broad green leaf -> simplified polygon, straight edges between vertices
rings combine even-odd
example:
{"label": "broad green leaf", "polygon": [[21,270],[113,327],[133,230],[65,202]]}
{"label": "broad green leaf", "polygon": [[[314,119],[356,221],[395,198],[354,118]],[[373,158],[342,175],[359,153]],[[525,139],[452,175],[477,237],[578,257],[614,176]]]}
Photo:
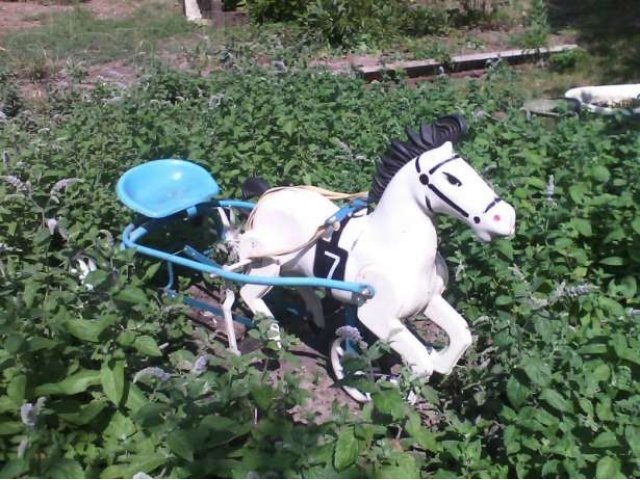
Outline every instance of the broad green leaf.
{"label": "broad green leaf", "polygon": [[37,336],[32,336],[27,341],[28,347],[28,351],[32,352],[36,352],[42,350],[50,350],[57,346],[58,342],[54,340],[45,337]]}
{"label": "broad green leaf", "polygon": [[620,291],[625,298],[630,299],[634,298],[637,292],[637,281],[635,277],[629,275],[624,277],[620,283],[619,287]]}
{"label": "broad green leaf", "polygon": [[551,371],[549,365],[542,360],[534,357],[529,357],[523,361],[523,369],[531,381],[540,386],[543,387],[547,386],[551,380]]}
{"label": "broad green leaf", "polygon": [[600,263],[611,266],[620,266],[624,265],[624,259],[620,257],[616,256],[610,256],[612,257],[607,257],[600,260]]}
{"label": "broad green leaf", "polygon": [[252,430],[253,425],[250,421],[240,422],[238,420],[220,416],[221,415],[208,415],[203,419],[198,428],[207,434],[206,446],[211,447],[227,444],[234,439],[248,434]]}
{"label": "broad green leaf", "polygon": [[100,376],[103,390],[108,399],[117,406],[120,405],[123,398],[125,384],[124,371],[124,361],[120,360],[108,360],[103,363],[100,373]]}
{"label": "broad green leaf", "polygon": [[546,462],[545,462],[542,468],[541,473],[542,478],[554,478],[558,477],[558,470],[560,463],[558,460],[551,460]]}
{"label": "broad green leaf", "polygon": [[25,431],[25,426],[22,422],[14,421],[9,421],[4,418],[0,418],[0,436],[11,436]]}
{"label": "broad green leaf", "polygon": [[406,430],[416,443],[423,449],[428,451],[435,452],[439,450],[436,434],[422,425],[420,418],[415,412],[410,412],[409,419],[406,423]]}
{"label": "broad green leaf", "polygon": [[167,438],[167,444],[169,448],[173,453],[187,461],[193,461],[194,455],[194,446],[189,432],[182,430],[175,430],[169,434]]}
{"label": "broad green leaf", "polygon": [[85,473],[81,465],[77,461],[65,458],[56,459],[53,464],[47,471],[47,477],[54,478],[85,478]]}
{"label": "broad green leaf", "polygon": [[508,425],[504,430],[504,444],[506,448],[507,454],[511,455],[517,453],[521,448],[520,442],[518,440],[520,433],[517,428],[513,425]]}
{"label": "broad green leaf", "polygon": [[92,421],[103,411],[107,404],[104,400],[94,400],[86,404],[82,405],[77,412],[63,413],[59,413],[58,416],[68,422],[75,425],[87,425]]}
{"label": "broad green leaf", "polygon": [[8,353],[14,355],[20,352],[26,344],[24,336],[18,333],[10,333],[4,342],[4,347]]}
{"label": "broad green leaf", "polygon": [[590,417],[593,417],[595,412],[594,409],[593,405],[591,401],[585,398],[579,398],[578,402],[580,407],[583,411],[585,413]]}
{"label": "broad green leaf", "polygon": [[73,395],[85,391],[90,387],[100,383],[100,372],[96,370],[81,370],[61,381],[54,383],[43,384],[35,388],[35,396],[60,395]]}
{"label": "broad green leaf", "polygon": [[161,267],[162,267],[163,263],[161,262],[157,262],[152,264],[147,268],[143,277],[143,281],[147,281],[153,279],[153,278]]}
{"label": "broad green leaf", "polygon": [[603,397],[596,405],[596,414],[598,418],[602,421],[606,421],[613,420],[614,418],[611,405],[611,399],[608,397]]}
{"label": "broad green leaf", "polygon": [[348,427],[343,429],[339,432],[334,451],[334,467],[340,471],[354,464],[357,460],[359,456],[361,447],[360,443],[355,436],[353,427]]}
{"label": "broad green leaf", "polygon": [[609,171],[605,166],[599,165],[594,165],[591,170],[591,176],[598,181],[603,182],[607,182],[611,175]]}
{"label": "broad green leaf", "polygon": [[591,224],[588,220],[584,219],[576,218],[571,221],[571,223],[582,236],[589,237],[593,235]]}
{"label": "broad green leaf", "polygon": [[497,250],[502,254],[509,260],[512,261],[513,259],[513,246],[512,242],[507,240],[502,239],[500,240],[496,240],[494,244]]}
{"label": "broad green leaf", "polygon": [[0,396],[0,414],[7,412],[15,412],[20,408],[20,403],[15,402],[8,396]]}
{"label": "broad green leaf", "polygon": [[111,315],[98,321],[85,320],[79,319],[69,319],[65,324],[67,331],[72,335],[81,340],[96,343],[100,342],[100,336],[103,331],[117,321],[117,317]]}
{"label": "broad green leaf", "polygon": [[619,444],[618,440],[616,436],[613,432],[607,432],[609,431],[600,433],[591,443],[590,446],[594,448],[608,448],[617,447]]}
{"label": "broad green leaf", "polygon": [[154,454],[137,455],[129,458],[130,462],[127,464],[121,464],[111,465],[101,472],[100,477],[104,479],[119,478],[131,478],[136,474],[142,472],[150,476],[155,469],[169,462],[168,458],[161,454],[156,453]]}
{"label": "broad green leaf", "polygon": [[253,399],[256,403],[258,407],[264,410],[268,410],[272,403],[276,394],[273,389],[270,385],[259,385],[252,388],[251,393]]}
{"label": "broad green leaf", "polygon": [[407,408],[405,401],[398,390],[394,389],[388,389],[373,394],[372,397],[375,408],[381,413],[390,415],[395,420],[401,419],[405,416]]}
{"label": "broad green leaf", "polygon": [[609,456],[601,458],[597,463],[596,470],[596,478],[624,478],[620,470],[620,464],[619,460]]}
{"label": "broad green leaf", "polygon": [[581,202],[588,190],[584,183],[578,183],[569,187],[569,195],[574,202],[578,204]]}
{"label": "broad green leaf", "polygon": [[408,453],[399,453],[392,456],[390,459],[393,463],[390,465],[384,465],[375,471],[375,476],[378,478],[420,478],[420,469],[414,457]]}
{"label": "broad green leaf", "polygon": [[136,287],[127,287],[114,295],[114,299],[127,303],[132,304],[147,305],[147,297],[144,291]]}
{"label": "broad green leaf", "polygon": [[573,412],[573,405],[563,397],[560,393],[555,390],[547,388],[542,391],[540,398],[546,401],[549,405],[558,410],[565,413],[569,413]]}
{"label": "broad green leaf", "polygon": [[148,400],[144,393],[137,385],[130,383],[127,390],[127,396],[125,404],[126,408],[130,410],[133,414],[141,408],[148,404]]}
{"label": "broad green leaf", "polygon": [[611,371],[608,365],[604,363],[601,363],[592,369],[592,376],[595,380],[600,381],[608,381],[611,375]]}
{"label": "broad green leaf", "polygon": [[513,299],[511,296],[505,295],[498,295],[495,300],[495,304],[501,306],[505,305],[509,305],[513,303]]}
{"label": "broad green leaf", "polygon": [[134,346],[141,354],[155,357],[162,356],[162,352],[159,348],[155,340],[150,336],[147,335],[137,336],[134,342]]}
{"label": "broad green leaf", "polygon": [[636,216],[631,222],[631,226],[636,233],[640,234],[640,216]]}
{"label": "broad green leaf", "polygon": [[[32,308],[34,305],[35,298],[38,291],[41,286],[38,282],[34,281],[28,281],[25,285],[23,296],[24,303],[27,308]],[[49,232],[45,230],[45,232]]]}
{"label": "broad green leaf", "polygon": [[7,387],[7,395],[15,404],[20,405],[22,404],[25,398],[25,394],[27,382],[27,376],[23,374],[18,374],[11,379]]}
{"label": "broad green leaf", "polygon": [[87,276],[84,280],[84,285],[91,285],[95,288],[100,286],[109,278],[109,274],[103,270],[95,270],[90,272],[89,272]]}
{"label": "broad green leaf", "polygon": [[511,376],[508,381],[506,386],[506,390],[507,396],[511,404],[516,408],[518,408],[523,405],[531,390],[525,385],[519,382],[515,376]]}
{"label": "broad green leaf", "polygon": [[136,411],[133,418],[138,424],[144,428],[150,428],[166,423],[163,414],[167,412],[169,408],[168,405],[156,403],[149,403]]}
{"label": "broad green leaf", "polygon": [[627,444],[636,458],[640,458],[640,427],[628,425],[625,429],[624,433]]}
{"label": "broad green leaf", "polygon": [[19,459],[17,458],[15,459],[8,460],[6,464],[0,468],[0,478],[6,479],[13,478],[17,478],[21,477],[28,472],[29,468],[29,462],[23,458]]}

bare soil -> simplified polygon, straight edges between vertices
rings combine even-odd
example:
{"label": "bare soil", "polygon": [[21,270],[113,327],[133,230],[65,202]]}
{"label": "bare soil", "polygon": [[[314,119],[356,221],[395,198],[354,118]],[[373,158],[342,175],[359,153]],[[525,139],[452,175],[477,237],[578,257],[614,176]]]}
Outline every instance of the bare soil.
{"label": "bare soil", "polygon": [[[0,36],[6,32],[41,26],[47,23],[54,15],[71,11],[75,8],[73,4],[47,3],[36,1],[14,1],[0,0]],[[82,7],[87,9],[98,18],[116,18],[130,15],[144,0],[90,0],[81,3]]]}
{"label": "bare soil", "polygon": [[[326,332],[319,332],[311,327],[308,319],[293,315],[289,315],[281,320],[283,329],[300,339],[300,343],[291,350],[297,358],[297,363],[283,362],[270,372],[273,383],[279,381],[287,373],[296,372],[302,380],[301,387],[310,394],[306,402],[293,408],[291,412],[296,420],[302,423],[323,423],[331,418],[334,402],[355,414],[359,411],[360,405],[350,397],[336,384],[331,372],[330,362],[328,357],[330,341],[333,337],[328,328]],[[193,309],[189,314],[192,320],[210,330],[223,342],[227,341],[224,319],[219,315]],[[219,309],[221,302],[220,294],[209,290],[200,285],[194,285],[187,291],[193,298]],[[260,347],[260,342],[246,335],[247,329],[240,323],[234,321],[234,328],[240,352],[246,353]],[[237,314],[246,314],[239,310]]]}

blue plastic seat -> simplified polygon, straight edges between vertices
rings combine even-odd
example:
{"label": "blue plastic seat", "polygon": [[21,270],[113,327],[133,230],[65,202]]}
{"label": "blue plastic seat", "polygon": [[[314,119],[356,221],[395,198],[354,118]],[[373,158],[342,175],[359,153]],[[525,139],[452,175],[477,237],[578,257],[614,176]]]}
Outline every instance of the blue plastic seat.
{"label": "blue plastic seat", "polygon": [[120,200],[129,208],[147,217],[154,218],[162,218],[187,209],[198,204],[209,201],[219,194],[220,189],[217,183],[208,171],[196,164],[189,161],[176,159],[164,159],[144,163],[130,169],[121,176],[117,184],[117,194]]}

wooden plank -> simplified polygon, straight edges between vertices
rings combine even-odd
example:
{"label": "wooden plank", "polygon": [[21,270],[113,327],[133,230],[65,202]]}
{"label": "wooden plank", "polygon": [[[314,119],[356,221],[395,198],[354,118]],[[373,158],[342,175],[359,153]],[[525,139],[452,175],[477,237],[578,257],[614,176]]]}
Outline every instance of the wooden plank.
{"label": "wooden plank", "polygon": [[574,43],[546,48],[524,50],[520,49],[459,55],[452,57],[451,62],[446,64],[433,59],[419,60],[396,62],[384,65],[377,65],[356,67],[357,72],[369,81],[382,79],[385,74],[392,77],[399,71],[403,71],[410,77],[432,76],[442,72],[459,72],[467,70],[473,70],[486,67],[488,63],[499,60],[508,62],[510,64],[517,64],[558,53],[578,48]]}

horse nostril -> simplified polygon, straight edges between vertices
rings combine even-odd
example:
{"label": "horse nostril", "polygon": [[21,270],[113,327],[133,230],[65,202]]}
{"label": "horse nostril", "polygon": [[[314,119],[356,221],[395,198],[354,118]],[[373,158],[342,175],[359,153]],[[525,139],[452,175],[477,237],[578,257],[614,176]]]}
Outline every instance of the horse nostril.
{"label": "horse nostril", "polygon": [[497,215],[494,215],[493,219],[495,222],[499,222],[501,220],[501,216],[499,214],[495,214]]}

